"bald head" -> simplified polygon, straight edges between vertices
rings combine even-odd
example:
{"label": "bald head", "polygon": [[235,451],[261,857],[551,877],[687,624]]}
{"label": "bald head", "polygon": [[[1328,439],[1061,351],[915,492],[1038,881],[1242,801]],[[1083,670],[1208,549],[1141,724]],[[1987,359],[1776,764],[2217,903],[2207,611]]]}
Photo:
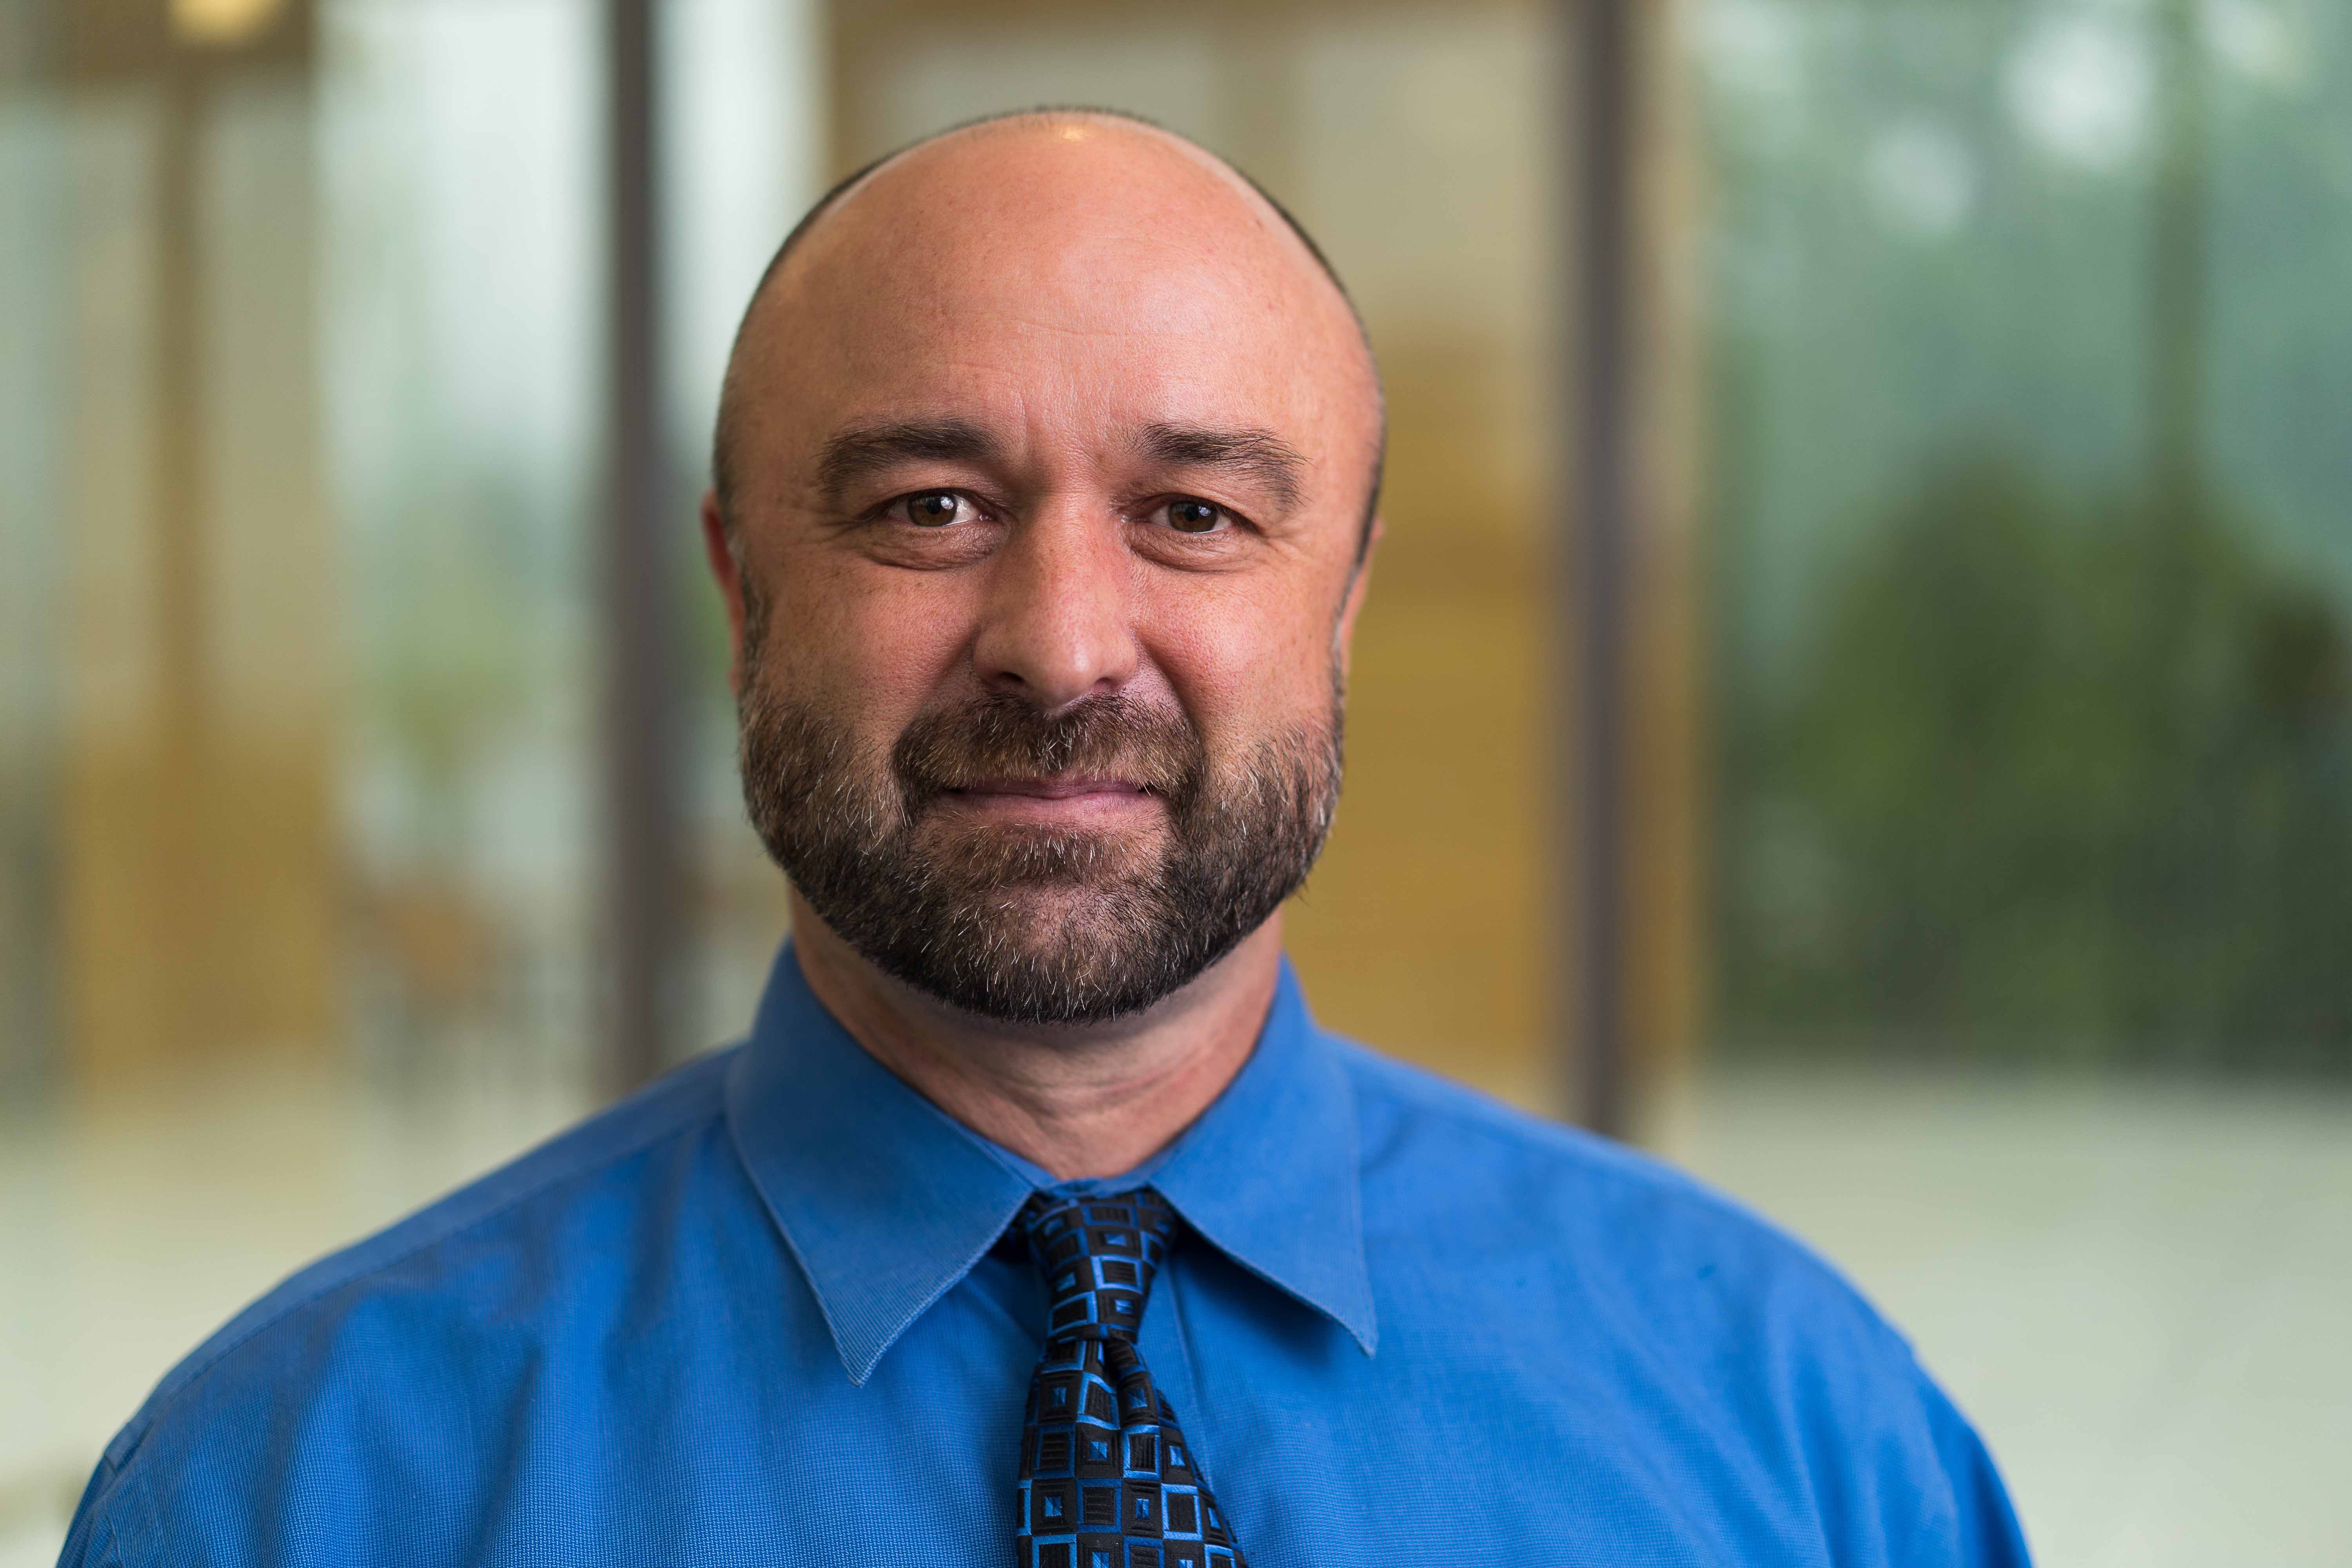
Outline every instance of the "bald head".
{"label": "bald head", "polygon": [[1126,258],[1096,246],[1093,259],[1110,269],[1103,283],[1170,250],[1214,253],[1225,270],[1258,269],[1270,294],[1288,295],[1322,341],[1321,371],[1347,385],[1369,429],[1360,469],[1360,558],[1377,512],[1385,432],[1378,374],[1360,317],[1329,260],[1293,216],[1244,174],[1196,144],[1130,114],[1094,109],[1045,109],[1003,114],[949,130],[867,164],[819,198],[786,237],[753,291],[727,365],[714,440],[712,480],[719,512],[731,534],[738,527],[761,397],[812,348],[805,318],[845,280],[855,289],[873,285],[877,266],[900,283],[926,267],[1004,268],[1019,277],[1034,257],[1012,257],[995,238],[1012,228],[1029,248],[1066,247],[1075,254],[1109,230],[1135,247]]}

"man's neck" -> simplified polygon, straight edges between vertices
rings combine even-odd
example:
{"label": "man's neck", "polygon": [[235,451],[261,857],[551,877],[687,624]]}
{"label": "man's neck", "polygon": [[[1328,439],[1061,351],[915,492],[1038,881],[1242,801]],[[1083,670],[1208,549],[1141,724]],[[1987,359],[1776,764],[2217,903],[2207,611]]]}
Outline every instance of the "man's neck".
{"label": "man's neck", "polygon": [[1282,962],[1279,911],[1218,963],[1149,1011],[1105,1026],[1003,1026],[955,1010],[883,973],[835,934],[795,892],[793,898],[794,946],[803,975],[818,999],[867,1053],[961,1123],[1063,1179],[1117,1176],[1135,1168],[1169,1144],[1211,1104],[1246,1063],[1271,1005]]}

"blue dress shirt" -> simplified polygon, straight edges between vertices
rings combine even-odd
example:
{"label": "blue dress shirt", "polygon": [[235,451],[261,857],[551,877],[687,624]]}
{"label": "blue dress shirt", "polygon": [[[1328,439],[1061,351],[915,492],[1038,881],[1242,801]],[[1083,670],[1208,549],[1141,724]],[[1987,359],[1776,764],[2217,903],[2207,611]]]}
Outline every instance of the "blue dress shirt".
{"label": "blue dress shirt", "polygon": [[[959,1125],[865,1054],[814,998],[786,947],[745,1047],[698,1061],[510,1165],[280,1285],[173,1370],[102,1458],[68,1540],[64,1564],[244,1565],[1010,1563],[1022,1406],[1044,1334],[1042,1282],[1003,1236],[1043,1174]],[[1894,1332],[1821,1261],[1733,1205],[1636,1154],[1511,1111],[1317,1030],[1286,971],[1254,1054],[1233,1085],[1144,1171],[1189,1226],[1150,1297],[1139,1342],[1255,1568],[1447,1563],[1969,1565],[2023,1563],[2024,1547],[1986,1451]]]}

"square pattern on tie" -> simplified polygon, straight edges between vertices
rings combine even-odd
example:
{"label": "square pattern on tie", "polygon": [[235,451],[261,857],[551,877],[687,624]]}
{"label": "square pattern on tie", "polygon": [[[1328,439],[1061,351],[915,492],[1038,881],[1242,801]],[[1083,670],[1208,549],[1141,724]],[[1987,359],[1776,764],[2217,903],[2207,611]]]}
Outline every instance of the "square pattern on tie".
{"label": "square pattern on tie", "polygon": [[1175,1213],[1156,1193],[1144,1189],[1108,1199],[1061,1199],[1036,1194],[1015,1222],[1041,1266],[1050,1296],[1046,1341],[1034,1379],[1026,1409],[1019,1484],[1018,1568],[1246,1568],[1203,1479],[1194,1471],[1172,1408],[1154,1385],[1134,1342],[1150,1288],[1176,1230]]}

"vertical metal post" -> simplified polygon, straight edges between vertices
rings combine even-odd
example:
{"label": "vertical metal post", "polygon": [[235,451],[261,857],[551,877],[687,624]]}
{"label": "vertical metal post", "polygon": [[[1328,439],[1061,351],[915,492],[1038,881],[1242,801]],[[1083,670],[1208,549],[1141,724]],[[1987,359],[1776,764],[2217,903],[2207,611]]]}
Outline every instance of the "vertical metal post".
{"label": "vertical metal post", "polygon": [[1570,1048],[1574,1111],[1588,1127],[1611,1136],[1624,1136],[1628,1122],[1626,702],[1631,542],[1633,527],[1633,184],[1637,0],[1569,0],[1568,17],[1571,50],[1565,117],[1575,175],[1570,255],[1577,260],[1572,308],[1565,312],[1571,335],[1567,451],[1574,465],[1577,513],[1565,602],[1579,616],[1570,689],[1577,695],[1574,721],[1562,727],[1573,744],[1575,874],[1573,923],[1578,1004]]}
{"label": "vertical metal post", "polygon": [[625,1089],[652,1077],[666,1064],[684,912],[677,736],[676,605],[659,389],[656,69],[656,0],[605,0],[606,316],[601,644],[604,654],[603,762],[604,788],[606,1066],[614,1087]]}

